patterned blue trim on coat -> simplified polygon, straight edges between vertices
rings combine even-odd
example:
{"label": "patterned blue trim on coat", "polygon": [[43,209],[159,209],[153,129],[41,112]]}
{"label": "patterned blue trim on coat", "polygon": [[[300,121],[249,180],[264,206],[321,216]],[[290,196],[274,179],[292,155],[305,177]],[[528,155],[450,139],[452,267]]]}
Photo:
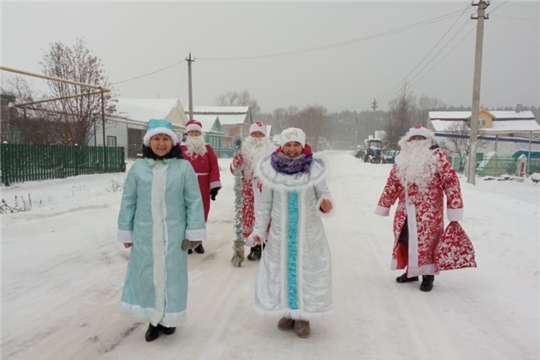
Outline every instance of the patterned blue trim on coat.
{"label": "patterned blue trim on coat", "polygon": [[294,191],[288,193],[288,256],[287,260],[288,276],[287,274],[288,283],[287,287],[288,293],[288,307],[292,310],[298,310],[297,291],[297,245],[298,223],[299,216],[298,211],[298,192]]}

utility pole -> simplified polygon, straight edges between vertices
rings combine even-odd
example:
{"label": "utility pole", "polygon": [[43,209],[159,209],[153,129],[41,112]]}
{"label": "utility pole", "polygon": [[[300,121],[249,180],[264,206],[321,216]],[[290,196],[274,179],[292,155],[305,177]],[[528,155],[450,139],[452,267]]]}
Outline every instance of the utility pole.
{"label": "utility pole", "polygon": [[188,71],[189,101],[189,119],[187,120],[192,120],[193,118],[193,109],[192,88],[192,78],[191,63],[195,61],[195,60],[191,58],[191,53],[189,53],[189,57],[186,60],[188,64]]}
{"label": "utility pole", "polygon": [[108,163],[107,154],[106,132],[105,123],[105,102],[103,88],[101,91],[101,109],[102,121],[103,151],[103,165],[102,169],[104,173],[107,172],[107,166],[108,168],[107,161]]}
{"label": "utility pole", "polygon": [[476,46],[475,55],[472,108],[470,129],[470,150],[468,160],[468,171],[467,182],[475,185],[476,171],[477,142],[478,132],[478,123],[480,100],[481,74],[484,28],[484,20],[488,18],[484,10],[489,6],[489,2],[485,0],[479,0],[478,4],[473,3],[472,6],[478,6],[478,16],[471,15],[471,18],[477,20]]}
{"label": "utility pole", "polygon": [[356,156],[356,152],[358,148],[358,135],[357,137],[358,131],[358,117],[356,117],[355,120],[356,125],[355,130],[355,154]]}
{"label": "utility pole", "polygon": [[372,106],[370,107],[374,110],[372,111],[376,111],[378,108],[377,102],[375,98],[373,102],[372,101]]}

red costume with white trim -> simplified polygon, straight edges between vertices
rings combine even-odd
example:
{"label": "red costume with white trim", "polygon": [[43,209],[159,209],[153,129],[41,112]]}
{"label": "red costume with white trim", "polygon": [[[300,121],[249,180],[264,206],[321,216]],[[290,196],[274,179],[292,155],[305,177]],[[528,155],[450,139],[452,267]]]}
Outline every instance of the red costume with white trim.
{"label": "red costume with white trim", "polygon": [[[254,174],[254,168],[258,160],[263,156],[276,150],[276,146],[269,142],[268,142],[267,146],[261,149],[260,153],[248,163],[245,162],[242,154],[234,156],[230,166],[230,170],[233,175],[236,168],[241,168],[242,174],[242,209],[243,231],[243,236],[245,240],[251,235],[255,221],[255,213],[258,206],[260,195],[262,191],[262,185],[259,180]],[[250,126],[250,133],[258,131],[267,136],[267,130],[265,125],[262,122],[258,121]],[[249,155],[253,157],[253,153]]]}
{"label": "red costume with white trim", "polygon": [[[431,155],[436,157],[434,172],[426,187],[422,189],[414,183],[404,185],[397,174],[402,158],[401,154],[397,157],[377,206],[376,214],[383,216],[388,216],[392,205],[399,199],[393,223],[394,241],[391,266],[393,270],[407,268],[407,277],[412,277],[420,275],[433,275],[442,270],[456,269],[466,267],[476,267],[474,256],[474,250],[468,237],[457,223],[451,223],[446,234],[444,227],[444,196],[446,195],[447,216],[450,221],[460,221],[463,217],[463,203],[461,195],[459,178],[450,163],[446,154],[441,149],[435,148]],[[406,220],[408,228],[408,242],[398,241]],[[424,136],[425,128],[419,130],[419,134],[410,133],[406,140],[415,135]],[[447,236],[451,233],[458,237]],[[442,238],[445,243],[440,244]]]}
{"label": "red costume with white trim", "polygon": [[210,208],[210,190],[214,188],[222,189],[221,188],[219,165],[215,154],[212,147],[207,144],[206,147],[207,151],[205,155],[196,155],[192,158],[186,154],[187,149],[184,143],[179,146],[181,147],[184,159],[190,162],[197,176],[201,193],[204,209],[205,221],[207,221]]}

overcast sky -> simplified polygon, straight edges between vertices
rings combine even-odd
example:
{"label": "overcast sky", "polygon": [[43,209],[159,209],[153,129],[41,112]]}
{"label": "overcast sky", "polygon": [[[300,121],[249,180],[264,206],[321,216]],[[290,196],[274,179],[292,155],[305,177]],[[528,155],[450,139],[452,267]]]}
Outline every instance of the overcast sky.
{"label": "overcast sky", "polygon": [[[185,3],[13,3],[2,3],[2,65],[32,72],[41,72],[39,63],[50,42],[60,41],[71,46],[77,37],[86,39],[89,47],[103,62],[110,82],[119,82],[157,70],[185,59],[190,51],[196,60],[193,64],[194,106],[215,105],[215,98],[224,92],[248,90],[259,102],[263,111],[269,112],[278,107],[323,105],[330,111],[366,109],[375,97],[384,110],[402,81],[408,74],[414,93],[437,97],[451,105],[471,105],[472,93],[476,21],[470,20],[470,2],[401,2],[296,3]],[[487,11],[494,11],[485,24],[481,103],[487,107],[540,104],[540,2],[492,1]],[[187,63],[183,62],[160,72],[114,86],[121,97],[140,98],[175,97],[188,106]],[[326,46],[368,37],[452,13],[455,15],[434,23],[340,46]],[[322,50],[276,56],[267,56],[318,47]],[[424,61],[420,62],[454,23],[453,28]],[[208,60],[230,58],[258,58],[235,60]]]}

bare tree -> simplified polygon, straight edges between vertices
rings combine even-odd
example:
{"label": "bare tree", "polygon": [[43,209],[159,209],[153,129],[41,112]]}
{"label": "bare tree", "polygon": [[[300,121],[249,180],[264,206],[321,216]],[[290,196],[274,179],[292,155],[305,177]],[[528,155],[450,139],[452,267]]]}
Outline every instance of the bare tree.
{"label": "bare tree", "polygon": [[[50,111],[50,104],[44,103],[25,106],[21,104],[31,103],[45,98],[46,96],[33,88],[31,84],[25,79],[19,76],[3,76],[1,86],[3,97],[6,101],[2,102],[2,140],[4,141],[38,145],[42,144],[61,143],[65,140],[63,137],[63,125],[58,120],[58,115]],[[16,107],[18,103],[23,106]]]}
{"label": "bare tree", "polygon": [[428,127],[429,123],[428,117],[429,111],[439,111],[444,110],[448,107],[443,101],[435,97],[431,97],[426,95],[422,95],[418,101],[418,123],[422,124]]}
{"label": "bare tree", "polygon": [[251,97],[248,90],[241,91],[243,92],[230,91],[224,94],[218,96],[215,101],[218,106],[248,106],[250,109],[253,118],[257,118],[261,110],[257,100]]}
{"label": "bare tree", "polygon": [[[290,116],[290,126],[301,128],[306,134],[308,143],[312,146],[314,151],[318,151],[326,142],[330,136],[329,116],[326,108],[318,105],[311,105]],[[290,107],[291,113],[297,108]]]}
{"label": "bare tree", "polygon": [[[85,40],[76,38],[76,43],[71,47],[65,45],[61,42],[52,43],[40,63],[43,73],[49,76],[75,81],[91,85],[107,88],[112,87],[105,74],[104,66],[99,58],[93,55],[87,47]],[[52,108],[60,115],[60,119],[64,123],[65,139],[71,139],[71,144],[87,144],[94,130],[100,129],[102,122],[95,120],[100,119],[102,108],[101,95],[86,96],[56,101],[51,103]],[[53,97],[62,97],[93,92],[90,89],[54,81],[47,81]],[[105,93],[105,113],[106,119],[115,112],[116,99],[114,94]]]}
{"label": "bare tree", "polygon": [[407,84],[403,84],[399,96],[389,101],[389,110],[385,124],[384,129],[386,133],[386,139],[390,145],[399,142],[399,140],[413,124],[413,114],[416,108],[416,99],[414,93],[407,88]]}
{"label": "bare tree", "polygon": [[[441,147],[448,153],[458,155],[461,160],[459,170],[462,171],[465,165],[465,161],[468,157],[470,150],[470,125],[468,121],[454,121],[445,130],[451,135],[443,141],[441,141]],[[488,142],[487,141],[478,139],[477,143],[478,149]]]}
{"label": "bare tree", "polygon": [[273,110],[272,114],[273,124],[276,128],[277,129],[273,133],[278,133],[282,131],[286,128],[287,128],[288,118],[287,110],[283,108],[277,108]]}
{"label": "bare tree", "polygon": [[[470,136],[470,125],[468,121],[454,121],[446,128],[446,132],[448,132],[451,136],[444,141],[448,143],[447,147],[450,151],[452,153],[463,157],[467,157],[470,151],[470,142],[469,144]],[[477,141],[478,147],[486,144],[486,141],[478,139]]]}

